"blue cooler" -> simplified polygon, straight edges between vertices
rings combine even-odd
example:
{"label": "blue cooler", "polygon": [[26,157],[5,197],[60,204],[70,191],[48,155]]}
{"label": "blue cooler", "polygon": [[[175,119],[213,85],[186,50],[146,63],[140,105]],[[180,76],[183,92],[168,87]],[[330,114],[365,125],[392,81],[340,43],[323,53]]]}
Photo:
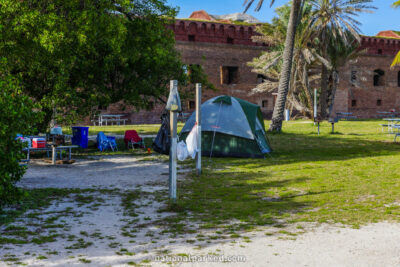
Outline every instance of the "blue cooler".
{"label": "blue cooler", "polygon": [[72,144],[74,145],[78,145],[82,148],[87,148],[88,146],[88,131],[89,127],[72,127],[72,136],[73,134],[72,140]]}

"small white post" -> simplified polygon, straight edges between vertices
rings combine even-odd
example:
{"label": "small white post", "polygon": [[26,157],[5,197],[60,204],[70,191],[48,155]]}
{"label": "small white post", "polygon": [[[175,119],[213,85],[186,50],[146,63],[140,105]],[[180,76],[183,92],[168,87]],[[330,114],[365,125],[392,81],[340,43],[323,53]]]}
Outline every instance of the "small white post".
{"label": "small white post", "polygon": [[56,155],[57,157],[56,147],[53,143],[52,146],[52,165],[56,165]]}
{"label": "small white post", "polygon": [[198,148],[196,160],[196,165],[197,175],[200,175],[201,173],[201,92],[202,86],[201,88],[201,83],[197,83],[196,86],[196,121],[197,125],[198,137],[197,148]]}
{"label": "small white post", "polygon": [[290,110],[289,109],[285,109],[285,121],[289,121],[290,119]]}
{"label": "small white post", "polygon": [[176,196],[177,174],[177,154],[176,156],[177,148],[177,112],[172,112],[171,110],[170,115],[171,138],[170,159],[170,193],[170,198],[174,203],[176,200]]}
{"label": "small white post", "polygon": [[317,90],[315,87],[314,92],[314,119],[317,118]]}

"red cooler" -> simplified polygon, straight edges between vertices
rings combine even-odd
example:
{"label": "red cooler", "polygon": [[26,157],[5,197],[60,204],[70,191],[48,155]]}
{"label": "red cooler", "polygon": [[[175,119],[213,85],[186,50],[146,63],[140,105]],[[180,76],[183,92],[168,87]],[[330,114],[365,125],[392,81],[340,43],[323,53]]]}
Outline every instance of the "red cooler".
{"label": "red cooler", "polygon": [[33,138],[32,141],[32,148],[45,148],[46,146],[46,142],[45,138]]}

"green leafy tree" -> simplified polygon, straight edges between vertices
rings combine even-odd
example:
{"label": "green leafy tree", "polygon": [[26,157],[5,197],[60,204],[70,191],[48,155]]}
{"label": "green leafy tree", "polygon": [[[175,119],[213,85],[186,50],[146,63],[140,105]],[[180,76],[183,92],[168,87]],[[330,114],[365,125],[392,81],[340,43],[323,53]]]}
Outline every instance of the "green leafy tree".
{"label": "green leafy tree", "polygon": [[22,190],[16,187],[16,183],[20,180],[25,172],[25,168],[18,163],[25,155],[22,153],[23,143],[15,139],[17,133],[26,134],[32,133],[35,122],[41,119],[40,113],[33,111],[35,107],[30,99],[22,93],[21,88],[17,79],[5,70],[6,65],[3,58],[0,63],[3,69],[0,73],[0,162],[0,209],[6,204],[11,203],[19,199],[22,194]]}
{"label": "green leafy tree", "polygon": [[177,11],[165,5],[165,0],[136,0],[132,1],[122,0],[40,0],[24,1],[4,0],[1,5],[0,14],[0,54],[7,56],[12,73],[21,75],[22,90],[36,102],[45,113],[42,129],[47,126],[53,115],[53,109],[57,111],[57,121],[68,123],[88,114],[100,104],[104,106],[120,102],[138,109],[149,107],[150,102],[154,103],[162,101],[168,93],[169,79],[176,79],[184,83],[187,79],[179,55],[174,47],[174,35],[165,25],[171,23]]}

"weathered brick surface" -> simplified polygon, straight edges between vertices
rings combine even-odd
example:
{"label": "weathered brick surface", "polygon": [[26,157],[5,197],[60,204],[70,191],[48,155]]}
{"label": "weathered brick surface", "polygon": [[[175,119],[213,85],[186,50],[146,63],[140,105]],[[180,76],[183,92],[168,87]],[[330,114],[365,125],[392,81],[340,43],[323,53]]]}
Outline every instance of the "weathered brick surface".
{"label": "weathered brick surface", "polygon": [[[400,88],[398,85],[400,67],[390,68],[391,63],[395,54],[397,51],[391,46],[387,48],[378,45],[369,47],[369,53],[347,63],[340,71],[340,81],[338,90],[336,95],[334,112],[351,112],[360,118],[373,118],[378,116],[378,111],[389,111],[393,109],[400,112]],[[378,86],[374,86],[374,74],[377,69],[384,71],[383,80],[383,84]],[[352,71],[356,71],[356,86],[352,86],[351,75]],[[381,55],[375,52],[378,47],[383,50]],[[371,43],[379,44],[380,42],[375,43],[374,41]]]}

